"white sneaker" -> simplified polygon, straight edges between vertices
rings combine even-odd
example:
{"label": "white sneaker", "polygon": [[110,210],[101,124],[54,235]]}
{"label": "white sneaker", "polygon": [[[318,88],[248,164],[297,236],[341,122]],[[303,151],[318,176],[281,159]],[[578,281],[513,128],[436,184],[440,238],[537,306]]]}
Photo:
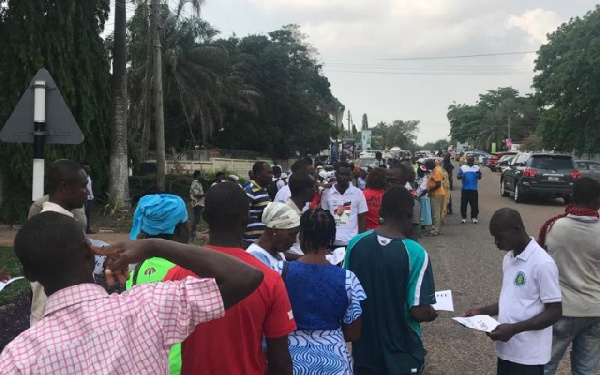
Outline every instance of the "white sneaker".
{"label": "white sneaker", "polygon": [[478,224],[478,219],[474,218],[472,220],[473,225],[474,224]]}
{"label": "white sneaker", "polygon": [[466,224],[466,219],[462,219],[461,222],[462,224]]}

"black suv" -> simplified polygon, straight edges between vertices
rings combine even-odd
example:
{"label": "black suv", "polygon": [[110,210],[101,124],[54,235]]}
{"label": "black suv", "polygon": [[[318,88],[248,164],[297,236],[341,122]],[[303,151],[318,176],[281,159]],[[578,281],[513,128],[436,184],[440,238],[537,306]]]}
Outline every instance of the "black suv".
{"label": "black suv", "polygon": [[512,195],[517,203],[523,202],[527,196],[532,195],[550,197],[562,197],[566,204],[570,202],[574,180],[582,177],[582,173],[576,168],[573,158],[569,155],[549,153],[531,153],[523,152],[516,155],[510,163],[510,169],[505,170],[501,175],[500,186],[500,195],[505,196]]}

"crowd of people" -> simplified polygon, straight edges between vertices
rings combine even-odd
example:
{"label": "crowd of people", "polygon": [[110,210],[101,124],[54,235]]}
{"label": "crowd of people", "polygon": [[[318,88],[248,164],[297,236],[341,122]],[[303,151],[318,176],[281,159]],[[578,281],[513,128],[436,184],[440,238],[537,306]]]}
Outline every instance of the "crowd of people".
{"label": "crowd of people", "polygon": [[[188,207],[181,197],[169,194],[150,194],[137,201],[129,241],[110,245],[91,239],[85,216],[78,211],[89,201],[88,175],[80,165],[64,159],[50,165],[47,198],[33,205],[30,217],[16,236],[14,248],[33,291],[31,327],[6,346],[0,356],[0,374],[234,374],[422,374],[426,355],[419,325],[436,320],[434,271],[428,253],[419,242],[421,235],[439,236],[446,216],[452,214],[453,167],[448,154],[444,158],[395,160],[363,169],[344,162],[321,165],[306,157],[294,162],[289,173],[267,162],[255,162],[245,186],[223,174],[206,190],[195,172],[189,198],[193,219],[188,219]],[[509,208],[497,210],[490,221],[490,232],[498,248],[505,252],[502,290],[497,304],[467,310],[464,315],[498,315],[500,325],[487,335],[496,342],[498,375],[553,374],[570,343],[573,374],[596,374],[600,359],[600,221],[600,184],[584,177],[574,183],[573,202],[561,216],[550,219],[541,229],[537,241],[529,236],[518,212]],[[455,174],[461,184],[460,221],[466,225],[469,205],[471,222],[478,224],[478,182],[483,176],[471,158]],[[205,246],[189,245],[203,219],[209,228]]]}

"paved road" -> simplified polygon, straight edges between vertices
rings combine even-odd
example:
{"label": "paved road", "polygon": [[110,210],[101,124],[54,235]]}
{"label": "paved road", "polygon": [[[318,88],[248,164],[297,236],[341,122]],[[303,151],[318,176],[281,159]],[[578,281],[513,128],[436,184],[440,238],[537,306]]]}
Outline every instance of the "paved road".
{"label": "paved road", "polygon": [[[540,227],[547,219],[564,211],[564,205],[561,199],[521,204],[516,204],[512,198],[501,197],[499,193],[499,175],[484,167],[479,196],[480,209],[479,224],[460,224],[460,182],[455,185],[452,194],[454,205],[454,215],[448,217],[439,237],[425,237],[421,242],[430,255],[433,265],[437,290],[452,289],[454,298],[455,313],[442,312],[435,322],[423,324],[423,337],[428,354],[426,375],[495,375],[496,360],[493,343],[485,334],[464,328],[450,319],[471,307],[477,307],[493,303],[498,298],[501,285],[501,266],[504,253],[497,249],[488,229],[489,221],[495,210],[504,207],[519,209],[529,233],[536,238]],[[558,374],[569,374],[568,360],[563,360]]]}

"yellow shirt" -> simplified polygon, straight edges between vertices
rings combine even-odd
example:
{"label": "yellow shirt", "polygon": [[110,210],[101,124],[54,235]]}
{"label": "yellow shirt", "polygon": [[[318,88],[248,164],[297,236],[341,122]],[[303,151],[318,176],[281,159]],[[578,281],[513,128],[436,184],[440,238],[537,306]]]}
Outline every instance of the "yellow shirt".
{"label": "yellow shirt", "polygon": [[[440,166],[436,166],[433,170],[427,183],[427,187],[428,189],[432,189],[435,185],[438,182],[442,183],[443,177],[443,170]],[[442,184],[441,184],[439,188],[430,193],[431,196],[445,195],[445,191]]]}

